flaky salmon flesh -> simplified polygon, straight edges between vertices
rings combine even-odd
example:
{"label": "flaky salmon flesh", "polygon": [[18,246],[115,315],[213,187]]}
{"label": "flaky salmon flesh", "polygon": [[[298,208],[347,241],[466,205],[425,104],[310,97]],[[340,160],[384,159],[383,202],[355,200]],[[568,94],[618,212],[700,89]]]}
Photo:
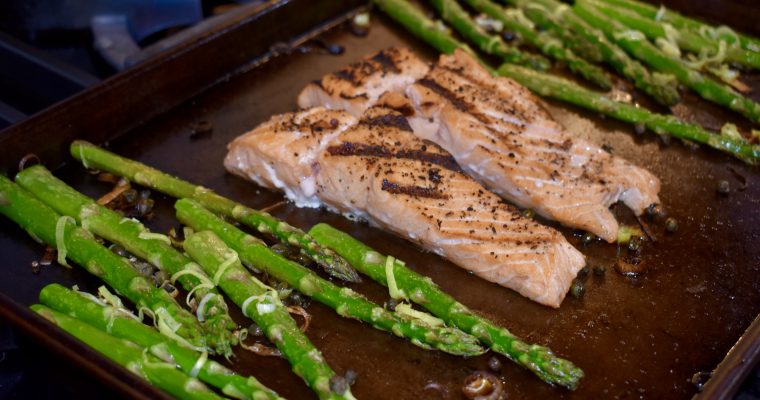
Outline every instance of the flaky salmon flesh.
{"label": "flaky salmon flesh", "polygon": [[584,258],[559,232],[520,215],[519,210],[507,204],[476,181],[464,174],[452,156],[440,147],[414,135],[408,121],[401,113],[382,107],[370,108],[358,119],[347,112],[316,107],[308,110],[276,116],[230,143],[225,165],[229,171],[268,188],[281,190],[298,205],[316,207],[322,205],[350,217],[362,219],[416,243],[485,279],[512,289],[537,302],[552,307],[559,307],[578,271],[586,264]]}
{"label": "flaky salmon flesh", "polygon": [[[453,155],[464,171],[504,198],[522,207],[531,208],[544,217],[558,221],[564,225],[589,231],[609,242],[616,240],[620,226],[608,207],[620,200],[639,216],[649,205],[659,203],[660,180],[645,169],[610,154],[595,144],[572,135],[555,122],[541,105],[539,100],[525,88],[507,78],[493,77],[464,51],[442,56],[435,66],[423,68],[424,63],[407,50],[390,48],[367,60],[384,59],[383,67],[355,68],[324,76],[320,86],[308,85],[298,98],[301,107],[325,106],[329,108],[344,109],[357,116],[370,106],[381,105],[399,110],[409,117],[410,124],[416,136],[435,142]],[[395,83],[414,81],[412,85],[400,85]]]}

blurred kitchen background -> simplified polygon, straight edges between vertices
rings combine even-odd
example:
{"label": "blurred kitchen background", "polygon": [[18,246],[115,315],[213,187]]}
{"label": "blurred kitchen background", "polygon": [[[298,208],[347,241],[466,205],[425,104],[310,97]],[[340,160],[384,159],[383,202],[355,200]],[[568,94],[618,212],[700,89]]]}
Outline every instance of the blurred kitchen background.
{"label": "blurred kitchen background", "polygon": [[192,31],[203,30],[209,19],[246,4],[264,2],[260,0],[238,1],[210,0],[1,0],[0,5],[0,130],[83,89],[182,41]]}

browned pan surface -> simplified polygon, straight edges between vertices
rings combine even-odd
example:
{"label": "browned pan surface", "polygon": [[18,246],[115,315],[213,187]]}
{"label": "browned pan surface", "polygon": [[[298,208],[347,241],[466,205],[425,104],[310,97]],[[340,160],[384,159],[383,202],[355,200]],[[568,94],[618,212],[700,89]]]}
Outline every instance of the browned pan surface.
{"label": "browned pan surface", "polygon": [[[536,304],[509,290],[476,278],[436,255],[423,252],[407,241],[324,211],[297,208],[287,203],[271,212],[304,230],[318,222],[329,222],[382,251],[405,260],[410,267],[430,277],[454,297],[530,341],[550,346],[557,353],[576,362],[587,374],[575,393],[549,387],[499,355],[510,398],[688,398],[696,392],[691,375],[714,369],[760,311],[760,190],[758,171],[708,149],[691,150],[676,141],[666,146],[650,135],[635,137],[630,127],[550,103],[551,113],[574,133],[610,147],[614,153],[652,170],[663,182],[661,198],[668,213],[679,221],[679,232],[666,235],[661,223],[650,223],[658,242],[647,244],[642,256],[648,272],[635,279],[616,274],[613,267],[619,249],[599,242],[584,248],[568,229],[562,230],[589,258],[590,265],[606,265],[605,277],[588,276],[583,299],[568,298],[557,311]],[[226,143],[276,113],[294,110],[296,94],[305,83],[375,51],[393,45],[410,46],[429,58],[433,53],[397,29],[391,22],[374,13],[369,37],[358,38],[339,28],[327,33],[323,40],[346,46],[341,57],[312,52],[278,57],[255,69],[220,84],[111,143],[113,150],[216,190],[253,207],[265,207],[281,201],[283,197],[226,174],[222,166]],[[308,335],[340,374],[351,368],[360,375],[353,390],[357,398],[374,399],[459,398],[461,382],[474,370],[483,370],[490,355],[465,359],[419,349],[405,341],[342,317],[314,302],[308,309],[314,316]],[[22,304],[32,304],[43,284],[54,281],[96,289],[97,283],[82,273],[49,266],[35,277],[27,265],[42,252],[22,231],[4,220],[0,224],[0,248],[15,250],[4,256],[8,267],[0,288]],[[231,366],[239,372],[253,374],[288,398],[308,398],[311,392],[291,373],[285,360],[257,357],[239,351]],[[59,176],[94,197],[109,189],[74,164],[58,171]],[[687,99],[690,108],[677,110],[700,119],[740,118]],[[172,199],[164,199],[152,228],[165,229],[176,224],[171,211]],[[354,288],[380,302],[387,298],[387,290],[367,281]],[[211,122],[213,134],[192,138],[191,134],[198,121]],[[720,179],[729,181],[732,189],[726,197],[715,192]],[[620,219],[632,223],[631,215],[620,207]],[[746,188],[741,189],[740,176],[746,177]]]}

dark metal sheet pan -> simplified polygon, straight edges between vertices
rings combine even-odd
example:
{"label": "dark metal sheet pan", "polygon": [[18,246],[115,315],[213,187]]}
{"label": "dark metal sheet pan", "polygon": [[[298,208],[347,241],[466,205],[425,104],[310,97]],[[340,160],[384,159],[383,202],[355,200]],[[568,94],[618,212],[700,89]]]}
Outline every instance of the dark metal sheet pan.
{"label": "dark metal sheet pan", "polygon": [[[635,280],[612,271],[618,248],[603,244],[580,247],[593,265],[607,265],[605,278],[589,277],[583,299],[568,298],[558,311],[539,306],[510,291],[478,279],[437,256],[423,252],[404,240],[324,211],[297,208],[285,203],[272,213],[304,229],[320,221],[331,223],[386,253],[401,257],[414,269],[430,277],[457,298],[525,338],[546,345],[581,366],[588,375],[575,393],[549,387],[503,359],[502,374],[511,398],[688,398],[697,392],[690,380],[694,373],[713,370],[726,357],[713,382],[705,387],[709,398],[727,396],[757,357],[760,328],[757,323],[747,330],[760,311],[760,224],[758,171],[728,157],[705,149],[691,150],[676,141],[667,146],[651,136],[634,136],[630,127],[549,102],[550,112],[573,132],[610,147],[612,151],[652,170],[663,180],[662,200],[670,214],[679,220],[680,230],[669,236],[655,224],[656,243],[648,244],[642,255],[649,271]],[[82,138],[109,145],[113,150],[209,187],[256,208],[278,203],[283,197],[226,174],[221,164],[229,140],[267,119],[270,115],[295,109],[295,95],[305,83],[374,51],[393,45],[409,46],[431,60],[434,53],[375,13],[369,37],[359,39],[340,27],[327,31],[321,39],[345,46],[346,52],[340,56],[298,51],[268,59],[269,46],[328,26],[364,3],[295,0],[268,3],[266,8],[251,7],[220,22],[218,28],[182,48],[160,56],[0,134],[0,165],[10,173],[20,156],[35,151],[52,168],[68,160],[66,148],[71,139]],[[308,334],[339,373],[352,368],[360,374],[353,392],[360,398],[457,398],[462,380],[474,370],[485,369],[490,355],[466,359],[425,351],[387,334],[341,318],[317,303],[308,307],[314,317]],[[43,252],[23,231],[4,219],[0,220],[0,249],[4,255],[0,273],[1,315],[58,349],[129,395],[155,397],[156,393],[30,314],[23,307],[35,302],[39,289],[53,281],[94,291],[99,283],[78,269],[44,268],[39,275],[33,275],[29,264]],[[291,373],[285,360],[257,357],[239,352],[232,365],[239,372],[253,374],[288,398],[308,398],[309,390]],[[675,113],[708,124],[738,118],[687,96]],[[110,189],[71,163],[55,171],[61,178],[94,197]],[[159,197],[157,218],[149,225],[160,231],[177,224],[171,214],[171,199]],[[387,295],[385,289],[365,281],[354,288],[381,302]],[[214,133],[196,138],[190,136],[199,120],[211,123]],[[719,180],[729,180],[733,191],[726,197],[714,190]],[[616,209],[621,219],[632,221],[624,209]],[[742,191],[738,176],[746,177],[747,185]],[[576,243],[572,231],[562,230]]]}

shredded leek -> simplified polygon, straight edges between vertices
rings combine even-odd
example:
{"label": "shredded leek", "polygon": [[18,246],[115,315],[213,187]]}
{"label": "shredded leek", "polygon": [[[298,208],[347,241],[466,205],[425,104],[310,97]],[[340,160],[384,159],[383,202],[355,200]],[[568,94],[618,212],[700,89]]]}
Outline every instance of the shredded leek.
{"label": "shredded leek", "polygon": [[204,351],[203,351],[189,373],[189,376],[196,378],[198,374],[205,364],[208,359],[208,352]]}
{"label": "shredded leek", "polygon": [[619,228],[617,236],[617,244],[625,244],[629,243],[632,237],[639,237],[643,235],[642,229],[632,226],[624,225]]}
{"label": "shredded leek", "polygon": [[415,310],[409,304],[405,303],[401,303],[395,306],[395,311],[398,313],[423,322],[427,325],[431,327],[438,327],[444,325],[444,321],[427,313]]}
{"label": "shredded leek", "polygon": [[395,258],[391,256],[386,257],[385,269],[385,273],[388,286],[389,292],[390,297],[397,300],[402,299],[406,299],[406,295],[403,291],[398,288],[395,277],[393,268],[395,260]]}
{"label": "shredded leek", "polygon": [[197,319],[201,322],[205,322],[205,309],[207,304],[211,299],[212,298],[217,295],[217,294],[213,292],[209,292],[204,296],[199,304],[197,309],[196,312]]}
{"label": "shredded leek", "polygon": [[166,243],[166,244],[170,245],[172,244],[171,239],[167,236],[162,234],[149,232],[147,231],[146,231],[139,233],[138,238],[145,240],[159,240]]}
{"label": "shredded leek", "polygon": [[57,261],[59,264],[68,268],[72,267],[66,262],[67,250],[65,246],[65,226],[66,222],[70,222],[76,224],[76,221],[72,217],[66,216],[60,216],[56,222],[55,237],[57,249]]}
{"label": "shredded leek", "polygon": [[228,268],[232,265],[239,260],[238,254],[234,250],[230,250],[228,258],[221,264],[219,266],[215,274],[214,273],[213,281],[214,285],[218,285],[219,281]]}
{"label": "shredded leek", "polygon": [[646,37],[640,31],[636,30],[627,30],[620,32],[616,32],[613,36],[615,40],[626,39],[624,40],[639,41],[646,40]]}

